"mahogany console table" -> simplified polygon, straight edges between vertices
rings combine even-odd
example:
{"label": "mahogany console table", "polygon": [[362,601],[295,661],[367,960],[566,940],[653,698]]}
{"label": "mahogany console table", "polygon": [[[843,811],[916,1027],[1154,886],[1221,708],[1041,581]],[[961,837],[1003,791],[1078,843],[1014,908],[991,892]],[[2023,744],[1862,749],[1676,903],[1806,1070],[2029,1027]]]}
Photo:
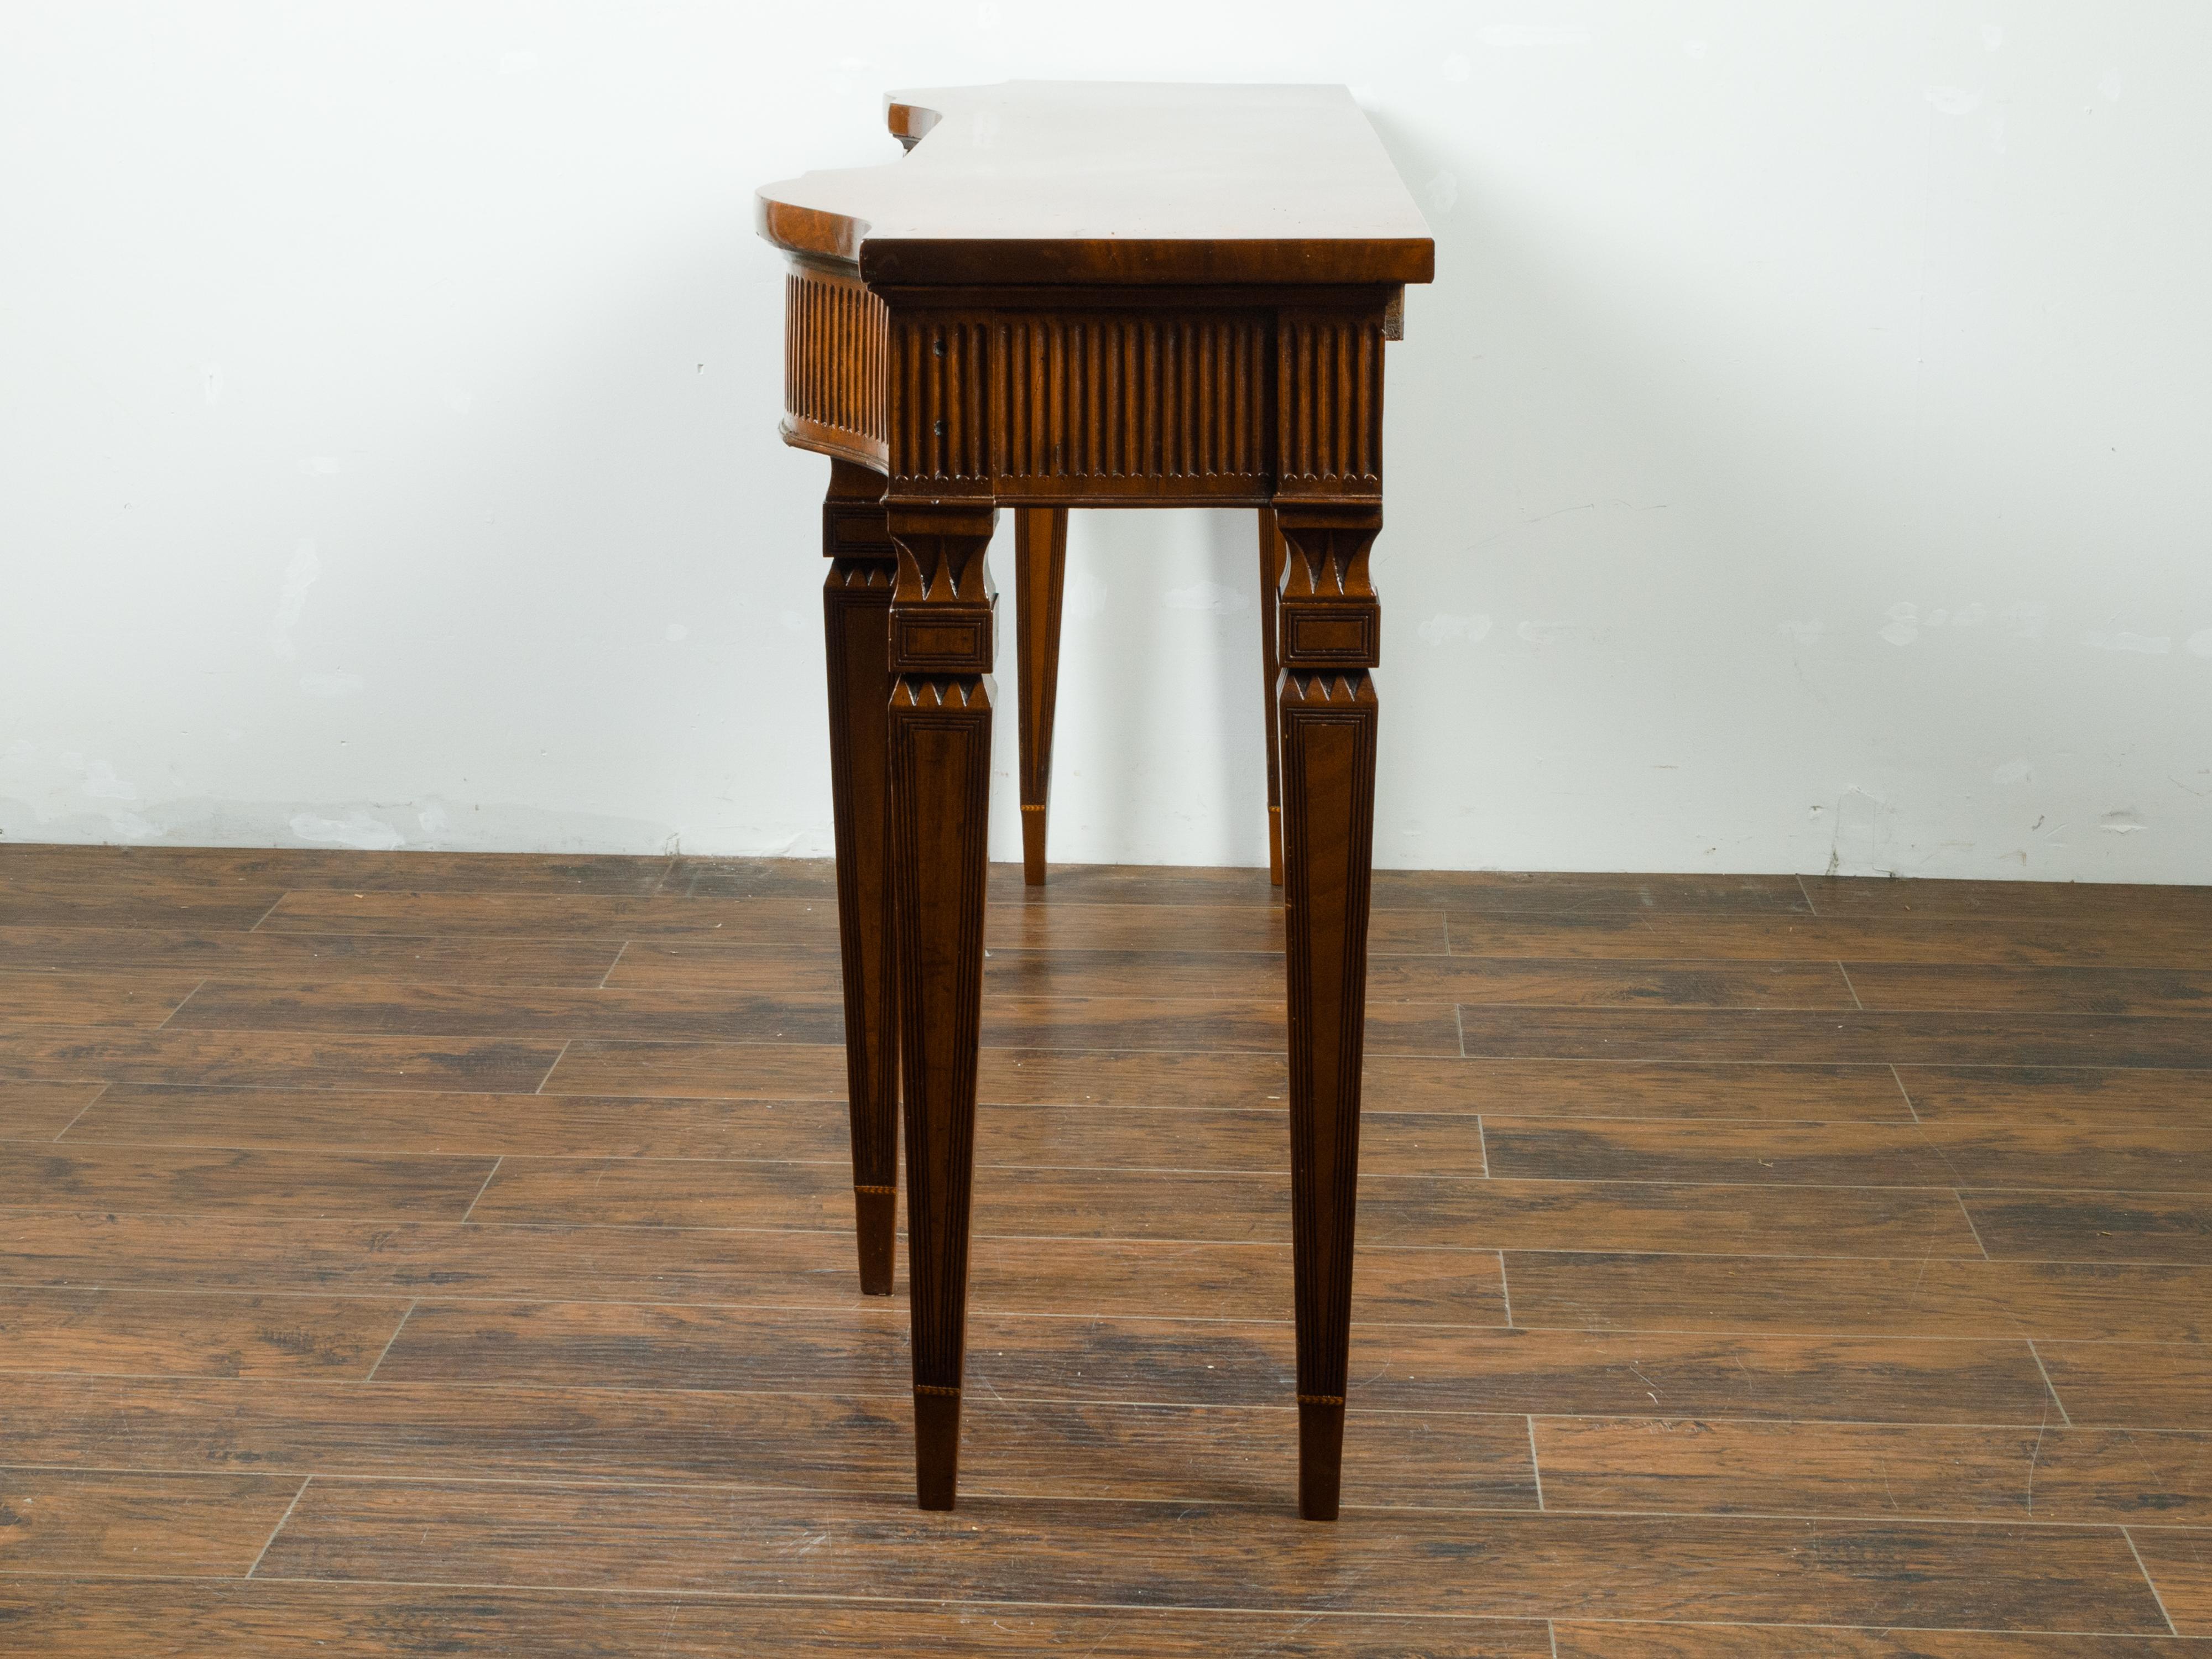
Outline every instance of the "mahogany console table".
{"label": "mahogany console table", "polygon": [[1346,1381],[1375,769],[1379,610],[1367,567],[1381,521],[1383,342],[1398,337],[1403,284],[1431,280],[1433,243],[1373,131],[1342,88],[1022,82],[896,95],[889,125],[912,153],[889,165],[812,173],[759,191],[760,231],[787,252],[785,441],[832,458],[823,520],[830,721],[861,1288],[890,1291],[902,1074],[918,1494],[922,1508],[951,1508],[957,1476],[985,908],[996,599],[984,558],[1001,503],[1016,512],[1026,865],[1041,881],[1066,516],[1068,507],[1257,507],[1272,678],[1270,777],[1285,921],[1301,1515],[1335,1518]]}

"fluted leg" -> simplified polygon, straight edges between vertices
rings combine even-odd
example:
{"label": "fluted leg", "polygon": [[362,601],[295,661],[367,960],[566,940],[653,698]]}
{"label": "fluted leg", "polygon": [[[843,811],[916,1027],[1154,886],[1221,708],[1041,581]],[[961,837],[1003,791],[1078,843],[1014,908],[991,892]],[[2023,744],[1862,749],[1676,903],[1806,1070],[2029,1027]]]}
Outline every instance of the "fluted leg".
{"label": "fluted leg", "polygon": [[1368,671],[1376,659],[1380,612],[1367,574],[1368,551],[1381,521],[1372,508],[1278,507],[1287,551],[1279,592],[1279,681],[1297,1395],[1300,1425],[1299,1513],[1310,1521],[1337,1517],[1348,1357],[1378,706]]}
{"label": "fluted leg", "polygon": [[991,762],[993,600],[984,556],[995,516],[988,508],[893,506],[888,525],[901,555],[891,614],[890,760],[894,902],[908,1167],[908,1217],[918,1499],[923,1509],[951,1509],[957,1485],[987,872],[988,805]]}
{"label": "fluted leg", "polygon": [[1279,728],[1276,685],[1279,671],[1276,621],[1277,592],[1281,577],[1284,544],[1273,508],[1261,508],[1258,514],[1258,544],[1261,584],[1261,616],[1263,655],[1263,687],[1270,883],[1280,887],[1284,880],[1281,811]]}
{"label": "fluted leg", "polygon": [[860,1285],[864,1294],[890,1295],[893,1283],[896,1205],[898,1072],[888,831],[889,623],[896,556],[884,523],[882,475],[835,460],[823,519],[825,555],[832,559],[823,595],[833,796],[852,1151]]}
{"label": "fluted leg", "polygon": [[1065,575],[1067,510],[1060,507],[1022,507],[1015,510],[1017,628],[1019,659],[1019,787],[1026,885],[1043,885],[1046,881],[1047,821]]}

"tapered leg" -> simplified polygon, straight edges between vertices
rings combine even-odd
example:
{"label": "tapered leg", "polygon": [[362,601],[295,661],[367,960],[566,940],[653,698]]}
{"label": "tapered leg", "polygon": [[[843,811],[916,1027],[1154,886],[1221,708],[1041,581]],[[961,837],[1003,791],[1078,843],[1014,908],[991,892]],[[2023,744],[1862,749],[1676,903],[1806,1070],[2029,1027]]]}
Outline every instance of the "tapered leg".
{"label": "tapered leg", "polygon": [[1280,887],[1284,878],[1281,815],[1279,731],[1276,684],[1279,670],[1276,622],[1277,590],[1282,574],[1283,543],[1273,510],[1261,507],[1258,514],[1258,545],[1261,594],[1261,611],[1263,656],[1263,679],[1270,883]]}
{"label": "tapered leg", "polygon": [[831,561],[823,593],[832,778],[851,1135],[860,1284],[864,1294],[890,1295],[893,1283],[896,1199],[898,1075],[888,830],[889,626],[896,556],[884,523],[882,476],[844,461],[835,461],[823,518],[824,550]]}
{"label": "tapered leg", "polygon": [[1377,713],[1369,669],[1376,661],[1380,613],[1368,576],[1368,552],[1381,520],[1372,508],[1278,507],[1286,551],[1278,602],[1282,805],[1283,808],[1297,1401],[1300,1423],[1299,1513],[1309,1520],[1334,1520],[1338,1511],[1352,1290]]}
{"label": "tapered leg", "polygon": [[951,1509],[957,1484],[987,872],[987,820],[991,759],[993,600],[984,556],[995,516],[988,508],[894,506],[887,521],[900,556],[891,612],[890,732],[892,864],[908,1169],[908,1262],[919,1504],[925,1509]]}
{"label": "tapered leg", "polygon": [[1019,786],[1026,885],[1046,884],[1046,833],[1065,573],[1067,510],[1056,507],[1016,508],[1016,606],[1019,660]]}

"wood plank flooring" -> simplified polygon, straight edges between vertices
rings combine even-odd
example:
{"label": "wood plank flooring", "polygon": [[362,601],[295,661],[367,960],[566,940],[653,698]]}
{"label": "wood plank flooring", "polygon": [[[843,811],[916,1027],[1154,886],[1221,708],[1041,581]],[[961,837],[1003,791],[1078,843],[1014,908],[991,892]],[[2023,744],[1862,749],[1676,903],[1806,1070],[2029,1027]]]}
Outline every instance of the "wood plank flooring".
{"label": "wood plank flooring", "polygon": [[950,1516],[912,1508],[904,1297],[863,1300],[854,1276],[833,878],[820,862],[17,847],[0,848],[0,1652],[44,1655],[1241,1655],[1629,1659],[2118,1659],[2212,1650],[2212,890],[1635,875],[1378,873],[1345,1519],[1331,1528],[1296,1521],[1279,905],[1258,872],[1065,867],[1042,894],[992,872],[963,1504]]}

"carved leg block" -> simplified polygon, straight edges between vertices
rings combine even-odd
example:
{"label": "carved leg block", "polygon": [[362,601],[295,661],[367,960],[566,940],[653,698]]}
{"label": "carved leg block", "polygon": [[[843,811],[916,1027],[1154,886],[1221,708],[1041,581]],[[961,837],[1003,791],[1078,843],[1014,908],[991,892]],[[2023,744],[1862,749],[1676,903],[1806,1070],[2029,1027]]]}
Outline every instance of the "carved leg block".
{"label": "carved leg block", "polygon": [[1337,1517],[1350,1322],[1378,705],[1369,675],[1380,617],[1367,577],[1367,554],[1380,520],[1371,512],[1278,509],[1288,549],[1277,605],[1282,664],[1278,695],[1280,725],[1297,1393],[1300,1423],[1300,1515],[1313,1521]]}
{"label": "carved leg block", "polygon": [[983,557],[994,516],[986,509],[893,508],[889,526],[901,555],[892,611],[889,750],[892,808],[891,844],[908,1173],[908,1264],[919,1504],[926,1509],[951,1509],[956,1497],[981,982],[992,716],[992,596]]}
{"label": "carved leg block", "polygon": [[842,461],[835,462],[824,514],[824,553],[832,560],[823,593],[832,778],[851,1135],[860,1283],[865,1294],[890,1295],[893,1284],[896,1209],[898,1071],[888,829],[889,625],[896,556],[885,527],[881,476]]}
{"label": "carved leg block", "polygon": [[1067,512],[1064,507],[1023,507],[1016,510],[1016,605],[1019,665],[1019,778],[1025,884],[1037,886],[1046,884],[1046,832],[1065,577]]}
{"label": "carved leg block", "polygon": [[1263,657],[1263,693],[1268,823],[1269,867],[1271,884],[1279,887],[1284,883],[1277,681],[1279,671],[1276,618],[1277,589],[1282,575],[1283,544],[1273,510],[1264,507],[1258,512],[1258,546],[1261,582],[1261,617]]}

